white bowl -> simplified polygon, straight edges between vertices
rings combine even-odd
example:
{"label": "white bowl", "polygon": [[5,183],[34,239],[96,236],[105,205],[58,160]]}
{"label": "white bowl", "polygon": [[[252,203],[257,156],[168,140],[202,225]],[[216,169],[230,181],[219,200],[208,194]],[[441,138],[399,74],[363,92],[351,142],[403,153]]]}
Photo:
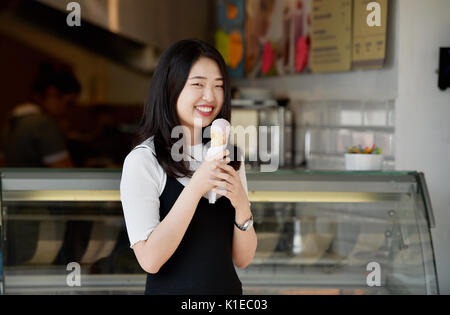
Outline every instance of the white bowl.
{"label": "white bowl", "polygon": [[357,171],[371,171],[382,170],[383,160],[383,155],[377,154],[359,154],[345,153],[345,164],[346,170]]}

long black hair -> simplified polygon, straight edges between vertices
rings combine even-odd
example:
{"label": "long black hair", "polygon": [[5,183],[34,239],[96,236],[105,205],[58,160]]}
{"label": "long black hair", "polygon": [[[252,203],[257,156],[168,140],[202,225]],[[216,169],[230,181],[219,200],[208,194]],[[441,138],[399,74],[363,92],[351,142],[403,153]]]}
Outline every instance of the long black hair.
{"label": "long black hair", "polygon": [[[221,54],[211,45],[202,41],[194,39],[188,39],[179,41],[171,45],[162,55],[152,77],[147,100],[144,105],[143,113],[134,145],[141,143],[150,137],[154,136],[155,151],[157,160],[168,176],[177,177],[191,177],[193,173],[189,168],[186,161],[177,162],[172,159],[171,152],[172,147],[178,140],[171,136],[173,128],[180,125],[176,107],[179,96],[184,87],[193,64],[201,57],[206,57],[216,62],[222,74],[224,89],[224,100],[222,108],[216,119],[221,118],[231,121],[231,84],[227,67]],[[236,146],[229,146],[231,160],[230,165],[237,171],[240,167],[240,153]],[[203,144],[209,142],[208,138],[202,137]],[[207,127],[202,128],[202,136],[204,132]]]}

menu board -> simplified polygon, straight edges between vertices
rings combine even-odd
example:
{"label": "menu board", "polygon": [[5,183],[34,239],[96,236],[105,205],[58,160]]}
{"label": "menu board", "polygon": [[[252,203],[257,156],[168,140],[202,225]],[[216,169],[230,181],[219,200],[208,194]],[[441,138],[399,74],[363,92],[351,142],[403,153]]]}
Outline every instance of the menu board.
{"label": "menu board", "polygon": [[352,0],[313,0],[312,9],[312,19],[311,26],[312,30],[311,39],[311,57],[310,64],[312,72],[328,72],[347,71],[351,70],[352,58]]}
{"label": "menu board", "polygon": [[[388,0],[377,0],[376,2],[379,6],[367,9],[369,4],[374,2],[370,0],[354,0],[354,18],[353,23],[354,27],[353,32],[353,54],[352,67],[356,69],[373,69],[383,67],[385,59],[387,22]],[[380,24],[376,25],[374,23],[378,16]]]}

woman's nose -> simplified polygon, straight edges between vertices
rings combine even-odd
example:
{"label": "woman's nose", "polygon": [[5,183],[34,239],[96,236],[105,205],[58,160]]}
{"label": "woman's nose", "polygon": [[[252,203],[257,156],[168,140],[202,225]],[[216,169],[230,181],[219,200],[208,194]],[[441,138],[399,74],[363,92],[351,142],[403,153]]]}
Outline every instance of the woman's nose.
{"label": "woman's nose", "polygon": [[203,99],[208,102],[213,102],[215,99],[215,97],[213,89],[209,87],[208,87],[204,89],[203,94]]}

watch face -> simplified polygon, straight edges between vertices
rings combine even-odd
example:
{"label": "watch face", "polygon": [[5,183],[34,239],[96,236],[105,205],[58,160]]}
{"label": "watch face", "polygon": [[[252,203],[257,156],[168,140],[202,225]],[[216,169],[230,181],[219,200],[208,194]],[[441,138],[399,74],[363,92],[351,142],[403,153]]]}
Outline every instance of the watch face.
{"label": "watch face", "polygon": [[236,222],[235,221],[235,225],[241,230],[244,231],[248,231],[252,226],[254,221],[253,220],[253,215],[249,220],[245,222],[242,226]]}
{"label": "watch face", "polygon": [[249,230],[252,226],[253,224],[253,220],[250,220],[246,222],[244,226],[245,230]]}

